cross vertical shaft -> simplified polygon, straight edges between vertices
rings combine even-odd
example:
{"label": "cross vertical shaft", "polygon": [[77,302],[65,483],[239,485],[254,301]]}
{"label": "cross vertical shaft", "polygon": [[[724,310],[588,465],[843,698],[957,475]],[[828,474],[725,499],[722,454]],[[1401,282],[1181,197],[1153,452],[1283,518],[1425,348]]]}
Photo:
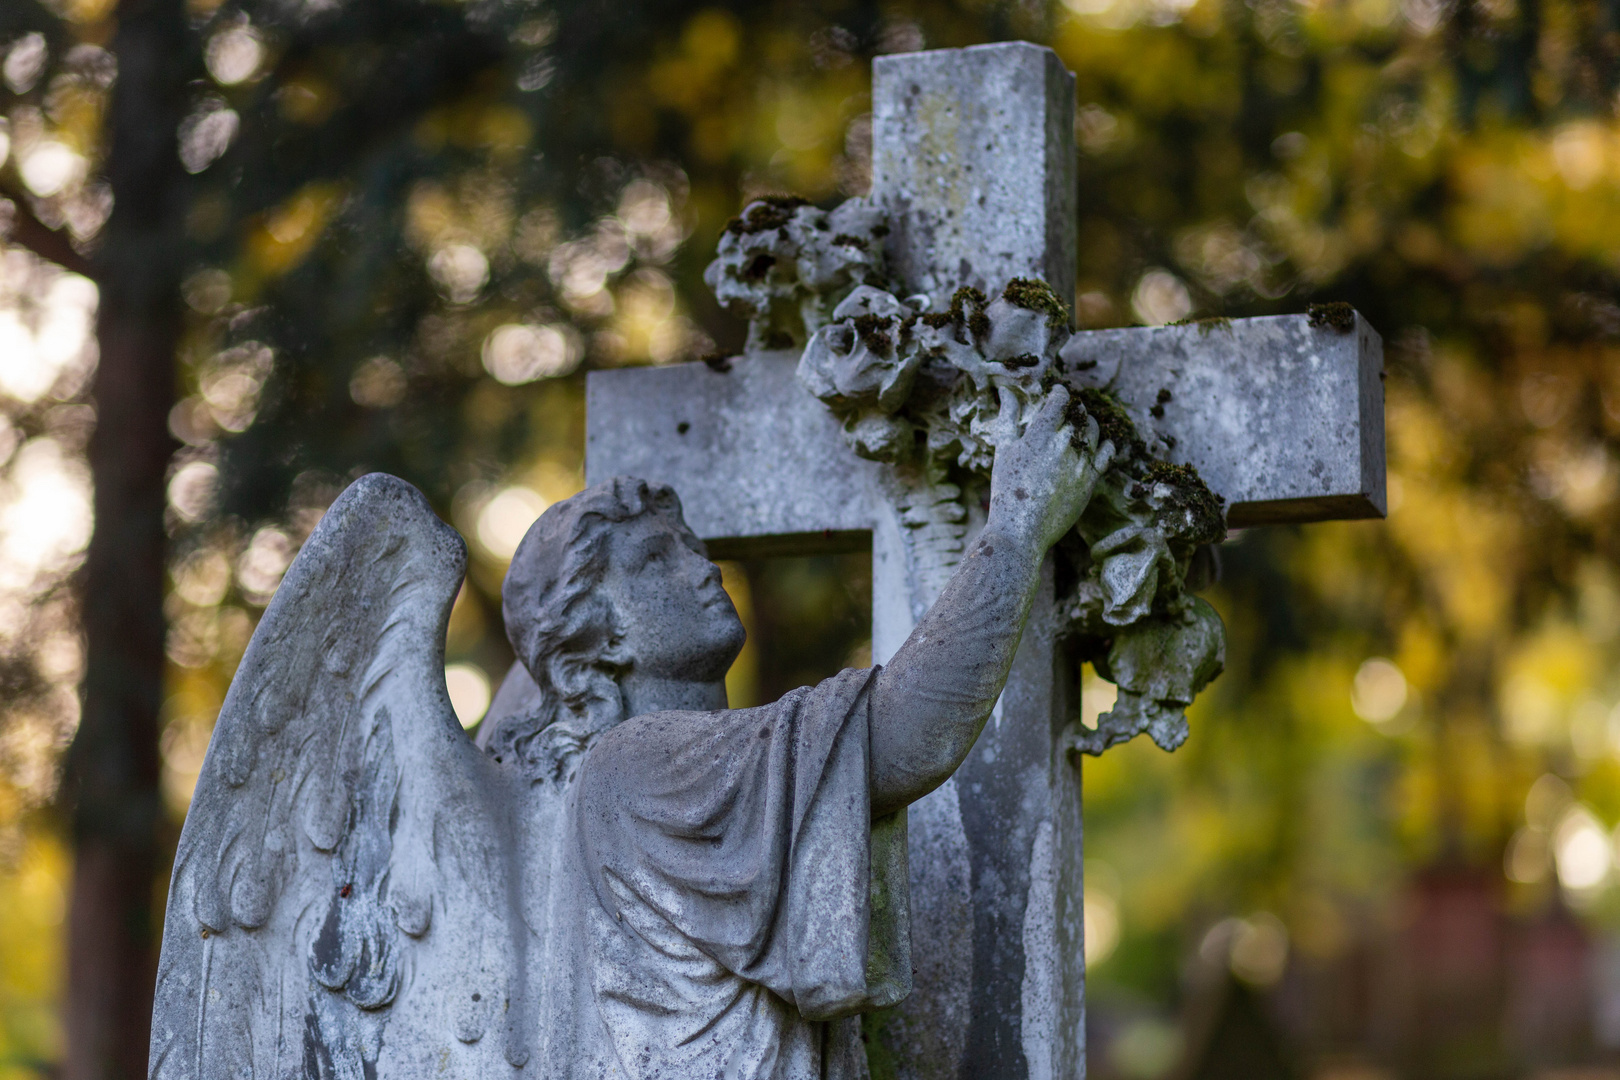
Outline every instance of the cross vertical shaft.
{"label": "cross vertical shaft", "polygon": [[[1079,776],[1056,740],[1069,706],[1055,638],[1051,560],[1004,693],[976,746],[954,777],[909,810],[915,990],[883,1029],[905,1075],[933,1078],[1081,1076],[1084,1052]],[[931,295],[969,284],[994,297],[1015,277],[1039,277],[1065,297],[1074,295],[1075,223],[1074,78],[1051,51],[1022,42],[879,58],[874,64],[874,201],[889,211],[885,257],[906,290]],[[983,519],[977,497],[915,477],[884,475],[887,496],[873,500],[874,660],[892,657],[933,600]]]}

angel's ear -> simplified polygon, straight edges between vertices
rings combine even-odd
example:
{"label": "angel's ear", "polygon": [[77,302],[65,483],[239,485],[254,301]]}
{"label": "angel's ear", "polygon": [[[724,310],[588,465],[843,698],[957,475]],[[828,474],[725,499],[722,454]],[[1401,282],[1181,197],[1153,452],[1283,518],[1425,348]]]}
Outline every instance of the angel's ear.
{"label": "angel's ear", "polygon": [[599,732],[614,726],[624,719],[626,709],[617,679],[603,676],[599,684],[594,686],[590,695],[585,702],[583,711],[586,731]]}
{"label": "angel's ear", "polygon": [[635,659],[628,647],[628,632],[619,625],[615,616],[613,629],[592,666],[609,672],[616,678],[632,665]]}

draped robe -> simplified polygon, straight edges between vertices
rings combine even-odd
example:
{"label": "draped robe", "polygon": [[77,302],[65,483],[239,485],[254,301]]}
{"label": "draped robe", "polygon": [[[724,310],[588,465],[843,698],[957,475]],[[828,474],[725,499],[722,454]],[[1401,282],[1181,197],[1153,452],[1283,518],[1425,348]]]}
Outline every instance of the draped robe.
{"label": "draped robe", "polygon": [[530,966],[539,1054],[526,1071],[538,1077],[656,1080],[854,1080],[868,1076],[858,1013],[898,1002],[910,989],[904,811],[873,820],[870,808],[868,670],[848,670],[816,686],[797,689],[773,704],[744,710],[654,713],[630,719],[607,731],[586,751],[560,797],[549,855],[524,878],[545,891],[525,904],[543,924],[541,953]]}

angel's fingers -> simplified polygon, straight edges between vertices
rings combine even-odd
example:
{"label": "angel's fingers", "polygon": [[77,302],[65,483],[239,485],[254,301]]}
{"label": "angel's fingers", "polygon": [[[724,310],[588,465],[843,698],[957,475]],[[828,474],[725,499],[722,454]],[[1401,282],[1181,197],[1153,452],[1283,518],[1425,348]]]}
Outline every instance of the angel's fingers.
{"label": "angel's fingers", "polygon": [[1095,417],[1086,413],[1083,425],[1074,432],[1073,439],[1075,447],[1079,450],[1090,451],[1094,454],[1099,445],[1101,437],[1100,427]]}
{"label": "angel's fingers", "polygon": [[1092,460],[1091,465],[1095,474],[1099,476],[1106,471],[1113,459],[1115,452],[1115,448],[1112,440],[1104,440],[1098,448]]}
{"label": "angel's fingers", "polygon": [[1028,433],[1039,435],[1056,432],[1062,425],[1069,400],[1069,393],[1066,387],[1057,383],[1048,394],[1030,423]]}

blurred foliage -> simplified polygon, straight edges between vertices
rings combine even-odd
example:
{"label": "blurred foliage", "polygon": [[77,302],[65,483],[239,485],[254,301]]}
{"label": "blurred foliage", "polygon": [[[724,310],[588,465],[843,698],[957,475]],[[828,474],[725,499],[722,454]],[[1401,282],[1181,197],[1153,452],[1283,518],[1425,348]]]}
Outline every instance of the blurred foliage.
{"label": "blurred foliage", "polygon": [[[1085,765],[1095,1076],[1160,1076],[1185,1055],[1166,1019],[1197,996],[1197,964],[1219,962],[1283,1000],[1279,1016],[1321,1062],[1384,1063],[1426,1076],[1503,1075],[1552,1059],[1492,1013],[1476,1025],[1474,1051],[1431,1052],[1378,1001],[1337,1008],[1327,990],[1361,969],[1374,999],[1436,867],[1475,871],[1514,927],[1572,909],[1595,940],[1620,927],[1611,832],[1620,815],[1620,541],[1615,531],[1620,429],[1620,124],[1620,8],[1597,0],[1076,0],[1049,8],[991,0],[726,3],[355,0],[193,0],[198,79],[181,138],[190,262],[169,526],[174,546],[165,766],[170,809],[182,815],[220,701],[255,620],[313,521],[353,475],[382,468],[416,482],[469,539],[474,565],[451,622],[451,660],[496,678],[511,660],[499,624],[498,581],[517,538],[539,508],[580,486],[584,368],[678,360],[741,343],[699,280],[723,223],[749,194],[790,189],[827,202],[865,189],[870,163],[869,58],[876,53],[1020,37],[1050,43],[1078,75],[1082,214],[1076,320],[1089,327],[1300,310],[1309,299],[1351,300],[1386,335],[1390,520],[1246,532],[1229,543],[1215,602],[1230,628],[1228,670],[1193,712],[1194,738],[1173,757],[1139,741]],[[81,665],[64,591],[82,544],[86,301],[71,280],[14,247],[0,254],[1,560],[0,673],[8,717],[0,742],[0,951],[0,1070],[49,1059],[63,858],[44,819]],[[1,184],[19,240],[27,217],[88,250],[107,214],[100,119],[114,71],[107,0],[15,0],[0,7]],[[726,568],[757,639],[732,679],[738,701],[768,697],[841,666],[865,636],[862,566],[847,559]],[[1590,1055],[1600,1023],[1565,1058]]]}

